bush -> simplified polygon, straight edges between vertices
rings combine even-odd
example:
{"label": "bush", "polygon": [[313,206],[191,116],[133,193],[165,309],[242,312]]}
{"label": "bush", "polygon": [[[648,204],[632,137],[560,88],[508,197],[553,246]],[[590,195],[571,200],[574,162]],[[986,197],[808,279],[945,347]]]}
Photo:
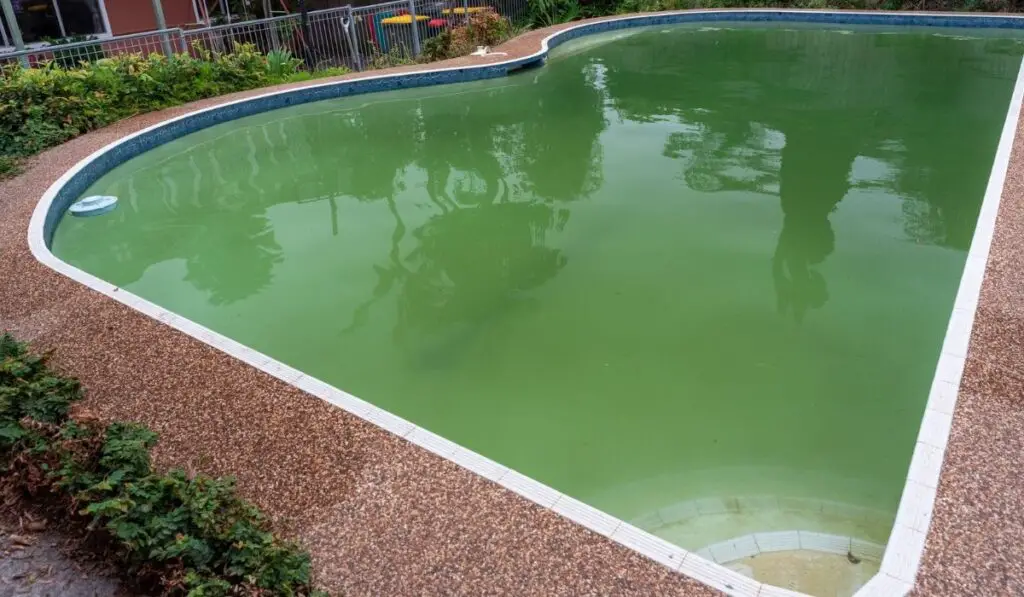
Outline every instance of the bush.
{"label": "bush", "polygon": [[509,39],[513,34],[513,28],[508,20],[493,12],[478,12],[471,14],[467,24],[455,27],[427,40],[424,44],[421,61],[428,62],[468,55],[479,46],[493,47]]}
{"label": "bush", "polygon": [[0,180],[16,175],[20,172],[20,165],[17,159],[7,156],[0,155]]}
{"label": "bush", "polygon": [[102,532],[113,547],[124,574],[142,589],[168,595],[212,596],[241,595],[263,596],[276,595],[303,596],[319,594],[310,588],[310,562],[307,554],[273,536],[260,510],[237,497],[232,480],[200,476],[190,477],[178,469],[162,475],[154,471],[149,453],[158,436],[144,427],[125,423],[103,424],[75,404],[83,394],[78,382],[50,371],[43,357],[29,353],[24,345],[5,333],[0,338],[0,481],[32,498],[34,503],[52,504],[68,516]]}
{"label": "bush", "polygon": [[[84,133],[133,115],[222,94],[319,75],[301,75],[297,71],[299,63],[287,53],[275,54],[273,64],[251,45],[239,44],[229,53],[215,55],[198,47],[193,50],[196,56],[184,53],[166,57],[161,54],[125,54],[81,64],[76,68],[63,68],[54,61],[40,68],[25,69],[15,63],[0,69],[0,156],[11,158],[31,155]],[[338,68],[323,74],[339,74]]]}

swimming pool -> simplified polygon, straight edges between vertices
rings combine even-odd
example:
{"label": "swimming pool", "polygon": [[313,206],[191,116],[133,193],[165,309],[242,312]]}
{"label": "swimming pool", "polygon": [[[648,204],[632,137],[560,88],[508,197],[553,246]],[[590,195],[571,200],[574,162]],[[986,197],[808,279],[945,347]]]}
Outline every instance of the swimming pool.
{"label": "swimming pool", "polygon": [[800,529],[884,544],[893,519],[1022,53],[1018,41],[959,32],[700,25],[611,33],[562,47],[545,68],[506,79],[335,100],[252,116],[174,140],[113,169],[84,193],[119,195],[120,209],[102,218],[62,220],[53,237],[53,253],[73,265],[692,551],[749,533]]}

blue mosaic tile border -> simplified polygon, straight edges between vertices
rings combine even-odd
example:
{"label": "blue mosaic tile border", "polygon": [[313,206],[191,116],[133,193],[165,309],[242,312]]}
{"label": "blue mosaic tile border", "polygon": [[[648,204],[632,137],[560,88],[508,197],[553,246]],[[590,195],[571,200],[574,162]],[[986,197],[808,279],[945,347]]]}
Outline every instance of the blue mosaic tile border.
{"label": "blue mosaic tile border", "polygon": [[100,177],[119,165],[153,148],[202,129],[243,117],[305,103],[369,93],[502,77],[514,71],[543,63],[550,49],[567,41],[592,34],[639,27],[704,22],[773,22],[961,28],[1024,29],[1024,18],[1015,16],[874,12],[839,12],[760,10],[723,10],[719,11],[685,11],[626,17],[584,24],[559,32],[547,40],[547,47],[532,55],[504,62],[460,68],[405,73],[325,84],[274,93],[207,109],[165,123],[116,145],[81,167],[58,192],[45,217],[44,237],[47,248],[51,245],[54,231],[69,206]]}

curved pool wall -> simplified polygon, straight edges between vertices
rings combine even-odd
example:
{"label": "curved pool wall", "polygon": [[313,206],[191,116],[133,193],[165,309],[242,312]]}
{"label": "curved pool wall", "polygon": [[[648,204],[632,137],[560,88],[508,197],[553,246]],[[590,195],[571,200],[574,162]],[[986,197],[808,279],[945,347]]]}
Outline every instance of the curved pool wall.
{"label": "curved pool wall", "polygon": [[53,186],[57,189],[47,210],[43,227],[43,237],[48,248],[56,227],[67,208],[93,183],[115,167],[148,150],[199,130],[236,119],[285,107],[355,95],[501,77],[517,70],[540,65],[546,58],[550,50],[565,42],[587,35],[637,27],[706,22],[785,22],[815,24],[872,25],[922,27],[1007,29],[1024,29],[1024,17],[865,12],[837,12],[742,10],[676,12],[610,19],[582,24],[553,33],[541,42],[541,49],[525,57],[474,66],[435,69],[387,75],[370,76],[269,93],[197,111],[159,124],[124,138],[98,151],[73,169]]}
{"label": "curved pool wall", "polygon": [[[1024,29],[1024,17],[1011,16],[857,12],[824,12],[769,10],[708,10],[624,17],[581,24],[558,31],[541,41],[539,50],[526,56],[493,63],[370,76],[269,93],[192,112],[129,135],[97,151],[68,171],[46,191],[33,213],[28,234],[30,249],[40,262],[100,292],[226,352],[274,376],[380,426],[653,559],[713,587],[738,595],[773,595],[775,589],[711,563],[710,559],[725,563],[748,554],[742,546],[757,538],[755,534],[728,541],[691,553],[475,453],[180,316],[103,281],[56,258],[49,249],[55,229],[69,206],[92,184],[115,167],[148,150],[201,129],[250,115],[310,102],[376,92],[501,77],[519,69],[541,65],[552,48],[581,36],[637,27],[704,22],[782,22],[834,25],[873,25],[958,28]],[[997,151],[978,223],[954,306],[907,481],[880,573],[858,592],[858,596],[906,594],[912,587],[920,562],[967,347],[1024,90],[1024,83],[1019,73]],[[822,535],[820,543],[800,541],[799,529],[789,531],[791,547],[836,553],[836,536]],[[852,545],[856,537],[839,537]],[[871,554],[879,547],[870,543],[867,548]],[[780,549],[760,547],[758,553]]]}

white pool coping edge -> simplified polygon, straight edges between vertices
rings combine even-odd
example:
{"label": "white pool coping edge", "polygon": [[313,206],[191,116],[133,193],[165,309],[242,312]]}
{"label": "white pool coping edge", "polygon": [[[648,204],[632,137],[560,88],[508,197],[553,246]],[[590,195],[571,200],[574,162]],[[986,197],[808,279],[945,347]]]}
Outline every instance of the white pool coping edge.
{"label": "white pool coping edge", "polygon": [[[805,594],[758,582],[686,550],[433,433],[406,420],[105,281],[58,259],[50,250],[45,241],[45,218],[60,190],[87,165],[115,147],[175,121],[229,105],[294,91],[291,87],[218,104],[163,121],[114,141],[77,163],[48,188],[33,211],[28,230],[28,243],[33,256],[42,264],[94,290],[224,352],[291,385],[324,400],[498,484],[585,527],[701,583],[738,597],[799,597]],[[881,571],[856,593],[853,597],[902,597],[912,589],[921,562],[970,337],[1024,94],[1024,64],[1022,60],[950,320],[894,525],[882,561]],[[365,76],[301,87],[306,89],[414,74],[493,67],[548,55],[550,40],[591,23],[583,23],[557,31],[542,40],[540,50],[528,56],[474,65]],[[836,12],[775,9],[711,10],[664,13],[832,13]],[[844,15],[875,14],[879,11],[841,11]],[[647,14],[613,19],[626,21],[651,17]],[[913,12],[908,14],[946,16],[950,13]],[[956,15],[960,17],[989,18],[994,15]]]}

